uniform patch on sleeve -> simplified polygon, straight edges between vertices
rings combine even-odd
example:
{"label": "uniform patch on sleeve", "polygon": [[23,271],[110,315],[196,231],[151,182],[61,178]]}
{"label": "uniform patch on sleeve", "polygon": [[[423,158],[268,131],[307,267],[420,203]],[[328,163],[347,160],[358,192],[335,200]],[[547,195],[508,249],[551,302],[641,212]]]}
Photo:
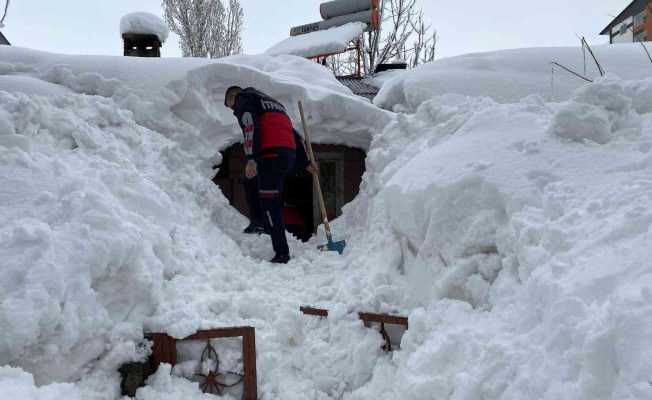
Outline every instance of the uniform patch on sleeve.
{"label": "uniform patch on sleeve", "polygon": [[242,122],[244,134],[244,141],[243,145],[244,149],[246,155],[253,155],[253,141],[255,126],[253,117],[250,112],[245,112],[242,117]]}

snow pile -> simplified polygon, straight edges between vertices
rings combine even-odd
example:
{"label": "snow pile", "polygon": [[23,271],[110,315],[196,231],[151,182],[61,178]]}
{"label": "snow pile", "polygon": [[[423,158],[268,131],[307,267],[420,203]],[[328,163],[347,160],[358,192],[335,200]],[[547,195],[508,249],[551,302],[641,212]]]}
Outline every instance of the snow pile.
{"label": "snow pile", "polygon": [[[4,277],[0,285],[3,294],[0,320],[4,329],[0,349],[2,363],[12,362],[38,374],[41,383],[78,378],[81,367],[104,352],[108,341],[119,351],[135,353],[135,349],[122,348],[120,341],[137,335],[143,319],[155,310],[164,278],[174,273],[180,261],[172,252],[174,241],[173,233],[179,224],[169,213],[176,208],[171,183],[164,192],[164,181],[175,176],[180,180],[187,172],[175,166],[172,172],[169,157],[181,157],[168,140],[135,123],[132,113],[101,97],[74,95],[46,98],[0,92],[0,146],[1,184],[3,188],[0,216],[2,220],[0,253],[2,257]],[[190,208],[174,212],[192,219]],[[50,363],[67,365],[67,369],[51,369]],[[45,338],[47,345],[45,350],[34,350]]]}
{"label": "snow pile", "polygon": [[[410,327],[391,362],[377,364],[371,381],[348,399],[479,399],[559,399],[644,399],[652,397],[652,346],[647,339],[652,332],[652,270],[650,266],[652,231],[652,115],[633,112],[631,94],[644,92],[650,81],[627,82],[610,77],[577,90],[569,102],[554,105],[535,95],[513,104],[499,104],[490,99],[447,94],[422,103],[413,115],[401,115],[375,138],[369,153],[363,193],[345,210],[346,218],[336,222],[336,231],[348,230],[351,269],[336,299],[357,298],[359,308],[409,313]],[[571,113],[575,106],[586,108],[590,113]]]}
{"label": "snow pile", "polygon": [[[0,366],[0,392],[18,397],[119,399],[118,365],[143,358],[149,350],[141,341],[143,331],[165,331],[180,338],[203,328],[250,325],[256,327],[259,394],[265,399],[524,399],[647,399],[652,397],[652,270],[650,266],[652,231],[652,81],[608,77],[569,92],[568,101],[553,104],[534,94],[506,105],[490,97],[426,93],[396,101],[412,114],[391,114],[355,97],[321,66],[294,56],[241,56],[218,60],[164,60],[56,55],[13,48],[0,48],[0,79],[18,83],[0,93],[0,292]],[[303,98],[317,142],[349,144],[369,151],[361,193],[334,224],[336,237],[348,240],[345,256],[316,252],[317,238],[308,244],[290,241],[294,261],[279,268],[260,260],[272,258],[268,238],[241,235],[245,222],[210,181],[220,150],[241,139],[232,113],[223,107],[223,90],[234,84],[256,86],[283,101],[296,122],[295,102]],[[183,359],[174,372],[164,365],[137,394],[139,400],[201,398],[196,385],[179,378],[197,365]],[[359,322],[356,311],[385,312],[409,315],[410,329],[402,339],[400,352],[382,354],[380,334]],[[301,316],[299,305],[325,306],[331,311],[326,319]],[[226,353],[224,365],[239,369],[236,355]],[[494,96],[506,94],[495,80]],[[450,78],[462,82],[467,69]],[[384,86],[399,87],[402,76]]]}
{"label": "snow pile", "polygon": [[359,22],[352,22],[341,26],[297,36],[290,37],[273,46],[264,53],[271,56],[282,55],[293,55],[308,58],[344,52],[348,48],[351,41],[361,36],[366,28],[366,24]]}
{"label": "snow pile", "polygon": [[147,386],[138,390],[135,399],[138,400],[168,400],[187,399],[189,398],[201,400],[208,400],[216,398],[212,395],[202,393],[198,388],[197,384],[185,379],[177,377],[171,374],[171,366],[163,363],[159,368],[154,375],[149,378],[147,382]]}
{"label": "snow pile", "polygon": [[33,376],[17,368],[5,367],[0,367],[0,388],[2,388],[3,397],[10,399],[59,399],[82,400],[78,387],[71,384],[54,384],[39,388],[35,386]]}
{"label": "snow pile", "polygon": [[[593,79],[601,77],[592,59],[587,53],[586,62],[580,47],[550,48],[529,48],[470,54],[443,59],[420,66],[388,81],[382,88],[375,101],[378,106],[388,109],[398,106],[414,112],[419,105],[435,96],[449,93],[473,96],[487,96],[501,103],[516,102],[532,94],[537,94],[549,100],[556,101],[567,100],[573,92],[587,82],[559,68],[552,74],[552,61],[557,62],[581,74],[586,70],[586,77]],[[624,79],[644,79],[652,75],[652,66],[640,44],[628,44],[595,46],[593,50],[601,64],[608,73],[617,75]]]}
{"label": "snow pile", "polygon": [[12,76],[4,75],[0,77],[0,87],[4,90],[10,92],[19,92],[36,95],[47,96],[57,96],[72,93],[72,91],[67,88],[38,79],[26,76]]}
{"label": "snow pile", "polygon": [[[272,329],[281,311],[294,310],[314,298],[325,277],[317,276],[314,287],[301,278],[314,267],[303,263],[287,271],[299,278],[294,295],[282,296],[269,291],[270,285],[285,288],[289,277],[270,270],[268,278],[260,279],[260,259],[272,258],[266,238],[251,238],[251,243],[235,243],[245,222],[210,180],[214,173],[210,167],[220,163],[219,151],[241,138],[235,117],[223,105],[223,91],[232,84],[253,85],[283,100],[294,116],[296,100],[303,99],[318,141],[369,146],[373,132],[389,120],[389,115],[353,95],[323,67],[298,57],[238,56],[214,62],[199,60],[149,61],[131,58],[52,55],[18,48],[0,49],[4,62],[2,79],[18,83],[0,90],[0,206],[0,252],[3,273],[0,282],[0,365],[8,364],[32,373],[37,385],[75,381],[83,397],[115,398],[119,389],[117,367],[125,361],[142,359],[146,353],[140,342],[144,330],[163,330],[182,338],[202,328],[251,324],[259,328],[259,348],[273,347],[268,356],[277,358],[291,346]],[[333,330],[350,330],[349,337],[359,336],[359,354],[374,358],[366,363],[369,377],[377,354],[377,336],[354,322],[342,322]],[[31,392],[60,390],[57,385],[36,389],[22,373],[11,373],[1,389]],[[263,384],[292,365],[268,361]],[[330,353],[316,359],[326,366],[339,364],[341,353]],[[312,340],[301,347],[299,357],[325,342]],[[298,255],[303,251],[300,243],[291,243]],[[317,384],[302,378],[307,388]],[[351,383],[360,386],[365,382],[359,378]],[[333,374],[321,387],[336,379]]]}
{"label": "snow pile", "polygon": [[591,140],[600,144],[605,144],[611,140],[613,134],[626,128],[636,129],[640,127],[641,120],[632,108],[632,99],[625,96],[625,88],[617,81],[599,83],[597,84],[590,84],[579,90],[566,105],[557,112],[551,127],[551,132],[560,137],[576,141]]}
{"label": "snow pile", "polygon": [[128,34],[145,34],[157,36],[160,42],[164,43],[167,39],[169,35],[169,30],[165,22],[159,17],[153,14],[145,12],[135,12],[123,16],[120,21],[120,31],[121,35]]}
{"label": "snow pile", "polygon": [[[223,93],[230,85],[253,86],[274,96],[285,103],[297,127],[299,119],[296,102],[303,99],[316,143],[345,144],[364,149],[368,148],[373,132],[386,124],[390,117],[356,96],[347,88],[338,82],[327,69],[317,64],[295,56],[234,56],[217,60],[186,58],[154,58],[62,55],[11,47],[1,49],[3,62],[0,66],[0,78],[4,75],[9,79],[26,76],[69,88],[78,93],[111,97],[122,106],[131,110],[138,122],[165,132],[178,130],[177,121],[170,120],[167,116],[161,117],[161,113],[168,113],[170,109],[208,137],[220,141],[212,144],[223,149],[223,142],[234,143],[242,136],[230,110],[223,107]],[[187,131],[178,140],[194,144],[196,148],[206,148],[198,143],[195,136],[188,137]],[[26,91],[22,86],[18,91]]]}
{"label": "snow pile", "polygon": [[404,69],[392,69],[384,71],[369,76],[364,78],[364,82],[376,87],[380,89],[388,82],[397,77],[405,73],[407,71]]}

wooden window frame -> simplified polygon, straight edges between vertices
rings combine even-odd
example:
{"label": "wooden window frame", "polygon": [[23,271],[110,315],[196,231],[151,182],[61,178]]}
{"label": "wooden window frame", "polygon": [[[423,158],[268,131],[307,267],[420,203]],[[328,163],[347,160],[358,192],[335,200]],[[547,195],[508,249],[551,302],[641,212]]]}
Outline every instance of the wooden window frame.
{"label": "wooden window frame", "polygon": [[[391,339],[385,328],[385,324],[403,326],[407,331],[409,328],[408,317],[394,315],[363,312],[359,312],[358,315],[359,319],[363,322],[365,327],[370,328],[374,322],[380,324],[380,330],[379,332],[386,343],[381,347],[384,351],[389,352],[393,351]],[[328,317],[329,311],[325,309],[316,308],[308,306],[304,306],[299,309],[305,315],[317,316],[324,318]]]}
{"label": "wooden window frame", "polygon": [[192,335],[182,339],[175,339],[165,333],[149,333],[144,336],[153,341],[152,354],[149,362],[154,372],[161,363],[167,363],[173,366],[177,364],[177,350],[176,345],[178,342],[217,339],[242,337],[243,381],[243,400],[257,400],[257,378],[256,357],[255,328],[251,327],[234,327],[230,328],[223,328],[199,331]]}

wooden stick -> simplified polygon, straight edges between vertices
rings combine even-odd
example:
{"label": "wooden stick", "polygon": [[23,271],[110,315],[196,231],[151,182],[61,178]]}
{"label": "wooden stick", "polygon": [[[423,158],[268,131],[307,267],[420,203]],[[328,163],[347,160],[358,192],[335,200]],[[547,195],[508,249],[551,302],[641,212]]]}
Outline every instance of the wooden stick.
{"label": "wooden stick", "polygon": [[[331,234],[330,226],[327,215],[323,196],[319,179],[318,171],[314,170],[313,173],[315,189],[317,190],[323,222],[325,226],[326,233],[330,240]],[[309,131],[305,117],[303,106],[301,101],[299,101],[298,105],[302,122],[304,133],[309,155],[310,160],[313,165],[316,165],[316,162],[310,139]]]}

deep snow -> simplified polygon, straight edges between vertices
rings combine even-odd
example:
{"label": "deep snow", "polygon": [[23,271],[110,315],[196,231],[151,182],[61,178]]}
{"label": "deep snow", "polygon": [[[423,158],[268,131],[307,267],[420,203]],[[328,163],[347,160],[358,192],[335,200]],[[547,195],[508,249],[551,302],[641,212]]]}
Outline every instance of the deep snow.
{"label": "deep snow", "polygon": [[[0,366],[0,390],[16,398],[119,398],[117,366],[144,355],[138,344],[143,328],[184,336],[204,327],[247,324],[257,327],[259,391],[263,399],[589,399],[647,399],[652,397],[652,265],[652,211],[652,80],[624,81],[613,75],[569,92],[567,101],[553,104],[537,94],[501,104],[487,97],[432,93],[403,107],[414,112],[399,115],[382,111],[352,95],[320,66],[294,57],[240,56],[214,63],[201,60],[153,60],[60,56],[14,48],[0,50],[2,80],[27,83],[0,90],[0,245],[0,327]],[[234,119],[221,105],[221,92],[232,83],[249,82],[282,99],[291,111],[296,100],[305,99],[318,141],[354,145],[368,150],[367,168],[360,194],[333,225],[338,236],[349,242],[345,256],[318,253],[314,247],[323,237],[306,244],[292,241],[293,262],[280,268],[260,260],[272,256],[267,239],[240,235],[244,221],[209,180],[217,152],[239,139]],[[410,326],[398,351],[388,356],[379,351],[380,336],[354,318],[357,310],[409,314]],[[139,399],[203,398],[195,386],[162,368],[138,394]],[[299,315],[299,305],[327,306],[332,312],[326,321]],[[648,65],[634,72],[647,75]],[[425,79],[423,88],[438,84]]]}
{"label": "deep snow", "polygon": [[[439,60],[420,66],[388,81],[381,77],[382,89],[374,101],[379,107],[390,109],[396,107],[414,112],[422,103],[436,96],[453,93],[471,96],[480,96],[489,97],[500,103],[510,103],[517,102],[530,95],[536,94],[549,101],[563,101],[568,99],[576,89],[588,83],[558,67],[553,68],[550,62],[557,62],[590,79],[601,77],[598,70],[588,51],[584,53],[580,47],[545,47],[506,50],[480,53],[473,53]],[[606,72],[628,80],[644,79],[652,75],[652,63],[639,43],[592,46],[596,57]],[[648,42],[648,51],[652,50]]]}

